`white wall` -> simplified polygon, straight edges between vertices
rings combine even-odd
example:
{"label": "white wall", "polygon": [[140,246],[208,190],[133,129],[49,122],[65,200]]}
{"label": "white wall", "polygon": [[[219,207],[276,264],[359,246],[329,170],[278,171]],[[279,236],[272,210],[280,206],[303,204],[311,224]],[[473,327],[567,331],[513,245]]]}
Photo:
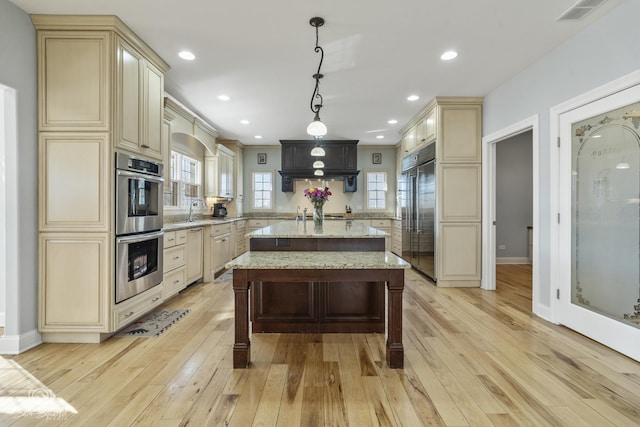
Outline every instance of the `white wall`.
{"label": "white wall", "polygon": [[[488,135],[538,113],[540,120],[540,154],[539,189],[541,196],[539,209],[540,217],[540,293],[540,304],[549,307],[551,294],[549,287],[550,263],[549,255],[550,213],[550,201],[545,197],[554,183],[549,182],[549,160],[550,150],[555,144],[549,141],[550,137],[549,109],[553,106],[636,70],[640,68],[640,44],[638,40],[637,20],[640,15],[640,1],[628,0],[617,8],[563,44],[559,46],[528,68],[485,96],[483,110],[483,134]],[[571,25],[569,22],[557,25]]]}
{"label": "white wall", "polygon": [[[528,232],[527,227],[533,224],[532,143],[532,132],[531,130],[496,143],[496,258],[528,258]],[[500,249],[501,245],[505,245],[506,249]]]}
{"label": "white wall", "polygon": [[[388,207],[382,214],[392,216],[395,212],[396,179],[395,146],[362,146],[358,145],[357,150],[358,156],[357,167],[360,172],[357,178],[357,192],[343,192],[344,184],[342,180],[329,181],[325,182],[330,189],[332,195],[324,207],[324,214],[339,213],[344,213],[346,205],[351,206],[353,214],[374,213],[365,209],[365,193],[364,176],[367,171],[386,171],[388,179]],[[297,207],[313,209],[311,203],[304,197],[303,190],[308,187],[321,185],[321,181],[315,180],[308,182],[297,180],[294,186],[295,191],[285,193],[281,191],[282,180],[280,174],[276,171],[281,170],[281,151],[280,146],[245,146],[243,155],[244,161],[244,183],[245,187],[244,208],[244,213],[256,213],[251,207],[251,173],[259,171],[273,171],[275,175],[275,206],[273,212],[295,214]],[[267,164],[257,164],[257,153],[267,153]],[[374,165],[371,158],[374,152],[382,154],[382,163]]]}
{"label": "white wall", "polygon": [[[14,255],[14,262],[7,266],[7,272],[12,271],[16,279],[7,283],[7,323],[3,339],[16,338],[12,342],[23,350],[40,340],[37,334],[37,279],[38,275],[37,236],[38,229],[37,186],[37,74],[35,31],[27,14],[7,0],[0,0],[0,84],[16,89],[17,121],[17,164],[8,166],[15,167],[18,178],[17,182],[8,182],[7,185],[17,187],[17,204],[6,208],[17,212],[17,225],[11,229],[18,237],[17,251]],[[12,315],[11,310],[16,310],[14,322],[10,322]]]}

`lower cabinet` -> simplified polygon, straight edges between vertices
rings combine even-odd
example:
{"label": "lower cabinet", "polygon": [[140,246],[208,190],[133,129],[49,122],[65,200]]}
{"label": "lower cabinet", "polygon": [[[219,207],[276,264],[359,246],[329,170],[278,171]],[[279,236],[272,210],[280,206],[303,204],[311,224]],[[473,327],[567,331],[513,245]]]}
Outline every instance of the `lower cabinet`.
{"label": "lower cabinet", "polygon": [[192,228],[187,231],[186,258],[186,283],[187,285],[203,278],[203,227],[196,228]]}
{"label": "lower cabinet", "polygon": [[133,297],[117,305],[113,313],[113,331],[121,329],[148,312],[153,308],[161,304],[164,300],[163,295],[164,289],[164,285],[162,284],[152,288],[148,291]]}
{"label": "lower cabinet", "polygon": [[176,294],[186,287],[186,270],[185,263],[187,243],[187,230],[179,230],[175,231],[165,232],[164,236],[163,271],[163,298],[166,299]]}
{"label": "lower cabinet", "polygon": [[293,332],[302,333],[377,333],[384,332],[385,324],[385,296],[384,282],[369,282],[353,281],[336,283],[320,282],[277,282],[261,281],[252,285],[251,300],[251,309],[252,331],[256,333],[266,332],[281,333]]}
{"label": "lower cabinet", "polygon": [[402,221],[398,219],[392,220],[391,239],[391,252],[399,256],[402,256]]}
{"label": "lower cabinet", "polygon": [[[39,302],[39,328],[45,342],[100,342],[99,333],[110,333],[111,287],[113,273],[105,267],[110,266],[110,254],[112,250],[110,233],[41,233],[39,244],[40,259]],[[83,331],[94,336],[82,336]],[[66,332],[74,335],[65,336]]]}
{"label": "lower cabinet", "polygon": [[206,227],[205,235],[207,236],[204,248],[204,276],[203,280],[206,282],[214,281],[216,273],[224,269],[227,262],[231,260],[231,223],[219,224]]}
{"label": "lower cabinet", "polygon": [[246,237],[247,231],[247,220],[239,220],[234,223],[234,244],[235,252],[231,254],[233,258],[234,258],[243,254],[247,249]]}

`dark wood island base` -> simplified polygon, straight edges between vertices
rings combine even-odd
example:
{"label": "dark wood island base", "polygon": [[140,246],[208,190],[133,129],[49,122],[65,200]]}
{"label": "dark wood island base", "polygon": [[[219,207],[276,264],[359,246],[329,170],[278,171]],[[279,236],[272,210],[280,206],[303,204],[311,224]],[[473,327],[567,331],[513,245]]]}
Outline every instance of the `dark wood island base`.
{"label": "dark wood island base", "polygon": [[[233,350],[233,368],[247,368],[250,362],[249,317],[249,292],[252,286],[266,281],[286,284],[289,283],[312,284],[316,283],[335,284],[355,281],[387,284],[387,324],[386,358],[389,368],[403,368],[404,362],[404,348],[402,342],[402,299],[404,287],[404,267],[395,266],[391,268],[385,265],[373,263],[365,268],[344,268],[337,266],[330,259],[322,263],[322,257],[316,256],[317,260],[324,268],[303,268],[299,269],[285,268],[241,268],[234,268],[233,277],[233,286],[235,298],[235,340]],[[253,257],[259,256],[260,252],[254,252]],[[385,253],[378,252],[383,258]]]}

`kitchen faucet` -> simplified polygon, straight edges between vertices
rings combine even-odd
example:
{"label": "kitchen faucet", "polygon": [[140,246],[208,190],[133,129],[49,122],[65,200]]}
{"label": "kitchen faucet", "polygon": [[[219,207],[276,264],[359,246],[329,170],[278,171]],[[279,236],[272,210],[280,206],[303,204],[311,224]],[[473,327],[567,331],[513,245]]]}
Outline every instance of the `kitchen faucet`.
{"label": "kitchen faucet", "polygon": [[296,217],[295,216],[296,221],[298,221],[300,217],[299,212],[300,206],[297,206]]}
{"label": "kitchen faucet", "polygon": [[200,199],[195,199],[190,203],[190,207],[189,212],[188,222],[192,222],[194,221],[193,216],[193,207],[198,205],[202,204],[203,207],[206,206],[206,202]]}
{"label": "kitchen faucet", "polygon": [[307,209],[309,208],[305,207],[303,210],[303,223],[306,227],[306,217]]}

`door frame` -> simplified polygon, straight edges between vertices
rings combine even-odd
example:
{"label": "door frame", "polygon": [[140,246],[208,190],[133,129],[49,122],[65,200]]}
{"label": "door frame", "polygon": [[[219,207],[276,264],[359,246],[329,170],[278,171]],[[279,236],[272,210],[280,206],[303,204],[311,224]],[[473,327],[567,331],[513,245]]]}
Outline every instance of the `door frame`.
{"label": "door frame", "polygon": [[18,204],[17,145],[17,99],[16,90],[0,84],[0,176],[4,175],[5,181],[0,180],[0,251],[0,292],[4,292],[4,333],[0,338],[0,354],[16,354],[20,353],[19,320],[19,293],[17,265],[18,243],[17,229],[18,219]]}
{"label": "door frame", "polygon": [[545,317],[546,308],[539,306],[539,273],[540,255],[539,201],[539,116],[536,114],[486,136],[482,138],[483,161],[482,176],[482,273],[481,288],[487,290],[496,290],[495,268],[496,264],[496,240],[495,236],[496,200],[496,144],[507,139],[527,131],[532,130],[532,163],[533,185],[533,256],[534,262],[532,268],[532,312]]}

